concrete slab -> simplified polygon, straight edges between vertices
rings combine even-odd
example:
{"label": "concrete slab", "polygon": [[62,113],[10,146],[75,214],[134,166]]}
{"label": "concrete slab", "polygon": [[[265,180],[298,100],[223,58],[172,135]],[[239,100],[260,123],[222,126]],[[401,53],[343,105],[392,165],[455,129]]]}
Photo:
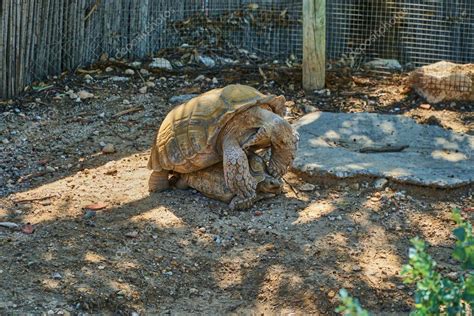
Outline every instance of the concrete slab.
{"label": "concrete slab", "polygon": [[341,178],[361,176],[378,177],[385,177],[398,182],[442,188],[453,188],[474,183],[474,137],[448,131],[436,126],[418,124],[413,120],[403,116],[366,113],[334,113],[317,112],[306,115],[294,124],[300,135],[299,149],[293,165],[294,170],[309,176],[334,176]]}

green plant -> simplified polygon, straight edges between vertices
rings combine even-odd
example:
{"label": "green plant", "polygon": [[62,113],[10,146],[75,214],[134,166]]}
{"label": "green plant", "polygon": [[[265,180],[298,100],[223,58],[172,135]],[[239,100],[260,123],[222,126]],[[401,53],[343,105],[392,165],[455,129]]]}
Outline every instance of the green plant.
{"label": "green plant", "polygon": [[342,288],[339,292],[339,299],[341,300],[341,304],[336,310],[336,312],[338,312],[346,316],[369,316],[369,315],[368,311],[362,308],[358,300],[353,298],[349,296],[347,290],[343,289]]}
{"label": "green plant", "polygon": [[[415,308],[411,314],[414,315],[438,315],[442,314],[453,315],[466,315],[470,305],[474,305],[474,273],[472,270],[474,267],[474,237],[472,233],[472,225],[468,222],[463,221],[459,210],[455,209],[453,212],[453,218],[458,225],[452,232],[457,239],[452,257],[459,261],[463,272],[456,281],[452,281],[439,273],[436,268],[437,264],[426,251],[426,245],[424,241],[418,238],[411,239],[412,246],[409,250],[409,263],[402,268],[401,275],[404,279],[404,283],[409,284],[416,283],[415,300]],[[348,316],[357,316],[368,315],[368,312],[361,308],[357,300],[352,299],[348,294],[346,290],[340,290],[340,296],[341,304],[336,311]]]}

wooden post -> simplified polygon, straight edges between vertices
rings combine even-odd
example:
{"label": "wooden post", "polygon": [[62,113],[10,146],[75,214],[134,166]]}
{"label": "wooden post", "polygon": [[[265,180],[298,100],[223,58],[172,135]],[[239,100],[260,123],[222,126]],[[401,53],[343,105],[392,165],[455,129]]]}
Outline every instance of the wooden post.
{"label": "wooden post", "polygon": [[304,90],[308,92],[324,88],[325,84],[326,42],[326,0],[303,0],[303,86]]}

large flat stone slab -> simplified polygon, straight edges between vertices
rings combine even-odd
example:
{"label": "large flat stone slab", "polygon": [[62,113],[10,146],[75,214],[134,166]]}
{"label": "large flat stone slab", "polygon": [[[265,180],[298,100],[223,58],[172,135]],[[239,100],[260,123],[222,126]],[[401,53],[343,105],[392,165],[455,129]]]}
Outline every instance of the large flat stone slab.
{"label": "large flat stone slab", "polygon": [[294,125],[300,134],[300,144],[293,167],[296,171],[311,176],[334,176],[341,178],[362,176],[377,177],[385,177],[398,182],[442,188],[453,188],[470,184],[474,182],[474,137],[448,131],[436,126],[418,124],[413,120],[403,116],[366,113],[334,113],[314,112],[303,117]]}

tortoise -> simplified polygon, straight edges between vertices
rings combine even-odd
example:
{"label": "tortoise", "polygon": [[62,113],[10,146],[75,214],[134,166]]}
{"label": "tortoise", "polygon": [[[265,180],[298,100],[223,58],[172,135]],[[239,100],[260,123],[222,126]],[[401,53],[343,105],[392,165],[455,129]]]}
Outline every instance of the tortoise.
{"label": "tortoise", "polygon": [[176,189],[182,189],[193,188],[200,192],[207,197],[229,203],[230,209],[241,209],[249,207],[255,202],[259,200],[272,197],[282,192],[282,183],[281,179],[272,177],[268,172],[265,161],[259,155],[251,153],[248,157],[250,172],[258,184],[256,190],[257,194],[255,198],[247,203],[241,203],[238,205],[234,205],[233,200],[235,195],[226,184],[224,176],[223,163],[218,163],[205,169],[189,173],[182,174],[178,173],[174,173],[170,181]]}
{"label": "tortoise", "polygon": [[240,205],[245,205],[256,196],[256,181],[251,175],[247,158],[247,153],[266,148],[271,148],[271,157],[268,163],[268,172],[277,179],[284,174],[294,159],[297,146],[298,136],[295,130],[283,117],[285,109],[285,96],[265,95],[250,86],[242,85],[230,85],[223,88],[211,90],[194,98],[170,111],[162,123],[155,139],[147,167],[153,171],[148,182],[150,192],[161,191],[169,188],[169,172],[189,173],[204,169],[222,161],[225,183],[235,196],[233,203],[238,209]]}

